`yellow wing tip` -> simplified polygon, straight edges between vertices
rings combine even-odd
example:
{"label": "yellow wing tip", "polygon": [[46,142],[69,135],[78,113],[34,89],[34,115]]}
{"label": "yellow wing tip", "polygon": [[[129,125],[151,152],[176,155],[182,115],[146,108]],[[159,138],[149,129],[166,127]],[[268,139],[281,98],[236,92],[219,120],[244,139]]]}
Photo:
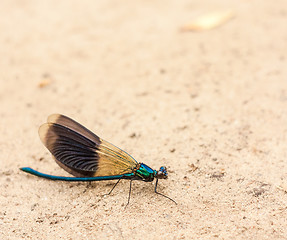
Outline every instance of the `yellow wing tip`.
{"label": "yellow wing tip", "polygon": [[49,123],[46,123],[42,124],[39,128],[38,133],[41,140],[46,147],[47,141],[47,136],[50,126],[50,124]]}
{"label": "yellow wing tip", "polygon": [[57,113],[53,114],[52,114],[48,116],[47,121],[49,123],[57,123],[60,117],[64,115],[62,115]]}

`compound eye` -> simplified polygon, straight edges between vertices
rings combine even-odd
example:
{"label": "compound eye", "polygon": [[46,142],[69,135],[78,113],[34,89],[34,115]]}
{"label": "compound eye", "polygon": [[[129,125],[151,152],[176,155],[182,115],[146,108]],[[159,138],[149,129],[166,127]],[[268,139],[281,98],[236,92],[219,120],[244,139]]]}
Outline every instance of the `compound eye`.
{"label": "compound eye", "polygon": [[160,170],[158,170],[164,173],[167,173],[166,167],[164,166],[160,167]]}
{"label": "compound eye", "polygon": [[164,167],[160,167],[159,171],[157,173],[157,178],[164,179],[165,179],[169,176],[166,175],[168,175],[166,169],[166,167],[162,166]]}

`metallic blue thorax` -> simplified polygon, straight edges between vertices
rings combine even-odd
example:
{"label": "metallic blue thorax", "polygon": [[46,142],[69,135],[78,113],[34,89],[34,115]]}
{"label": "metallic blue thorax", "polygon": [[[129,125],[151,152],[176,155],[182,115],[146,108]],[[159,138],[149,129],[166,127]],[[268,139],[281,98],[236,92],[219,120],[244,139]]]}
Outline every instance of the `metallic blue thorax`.
{"label": "metallic blue thorax", "polygon": [[137,167],[135,171],[135,176],[140,180],[144,181],[149,182],[153,181],[156,174],[156,171],[151,168],[148,166],[142,163],[140,163]]}

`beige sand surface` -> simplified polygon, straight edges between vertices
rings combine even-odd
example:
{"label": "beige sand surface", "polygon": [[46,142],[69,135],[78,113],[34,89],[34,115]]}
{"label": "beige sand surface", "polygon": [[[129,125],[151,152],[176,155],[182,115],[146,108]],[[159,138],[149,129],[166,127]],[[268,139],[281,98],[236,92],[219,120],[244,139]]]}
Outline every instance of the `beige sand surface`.
{"label": "beige sand surface", "polygon": [[[287,239],[287,33],[287,0],[268,1],[254,0],[231,1],[227,0],[205,1],[131,1],[54,0],[46,1],[2,0],[0,10],[0,134],[0,239]],[[156,169],[165,164],[169,170],[169,179],[160,181],[158,190],[176,200],[178,205],[154,193],[154,183],[134,182],[130,205],[125,209],[130,183],[123,180],[110,196],[102,196],[111,189],[113,182],[76,183],[56,182],[38,178],[19,171],[19,167],[30,166],[41,171],[58,175],[67,175],[54,161],[38,137],[38,128],[51,113],[62,113],[75,119],[105,139],[127,151],[139,161]],[[212,30],[199,32],[180,32],[180,28],[201,14],[228,8],[235,13],[235,18]]]}

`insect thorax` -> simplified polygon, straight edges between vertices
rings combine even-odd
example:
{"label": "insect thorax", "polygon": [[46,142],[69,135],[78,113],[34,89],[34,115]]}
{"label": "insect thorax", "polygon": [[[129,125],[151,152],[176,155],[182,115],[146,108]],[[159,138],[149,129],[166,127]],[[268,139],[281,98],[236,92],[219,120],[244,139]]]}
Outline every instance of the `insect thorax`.
{"label": "insect thorax", "polygon": [[135,176],[137,176],[140,180],[148,182],[150,182],[154,180],[155,172],[155,171],[146,165],[142,163],[140,163],[136,166],[135,171]]}

